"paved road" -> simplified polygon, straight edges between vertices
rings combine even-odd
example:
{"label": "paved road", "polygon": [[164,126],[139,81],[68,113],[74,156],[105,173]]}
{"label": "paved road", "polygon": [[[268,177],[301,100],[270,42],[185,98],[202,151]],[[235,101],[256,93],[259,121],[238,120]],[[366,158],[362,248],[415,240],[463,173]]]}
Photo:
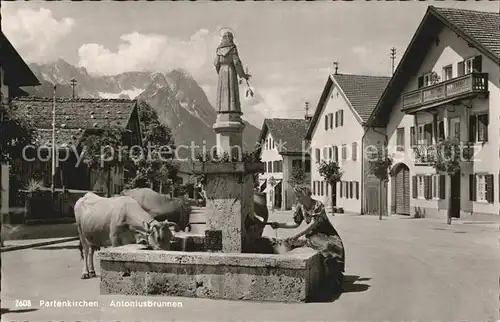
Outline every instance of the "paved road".
{"label": "paved road", "polygon": [[[269,321],[301,320],[342,321],[494,321],[499,320],[499,282],[500,262],[498,225],[472,224],[456,224],[449,226],[431,219],[410,219],[392,218],[380,221],[376,217],[356,216],[338,216],[331,219],[344,240],[347,254],[347,276],[346,291],[335,302],[302,304],[260,303],[168,297],[99,296],[99,279],[80,280],[81,264],[75,242],[26,250],[15,251],[2,254],[2,311],[8,309],[13,310],[2,315],[2,321],[21,320],[37,321],[64,320],[177,321],[234,321],[238,320]],[[151,299],[155,301],[180,301],[183,308],[110,308],[111,300],[130,300]],[[38,300],[97,300],[100,306],[96,308],[40,308]],[[32,301],[32,309],[15,308],[15,299]],[[277,214],[275,218],[291,217]],[[285,236],[284,231],[280,230],[278,235]],[[274,235],[272,231],[266,233]]]}

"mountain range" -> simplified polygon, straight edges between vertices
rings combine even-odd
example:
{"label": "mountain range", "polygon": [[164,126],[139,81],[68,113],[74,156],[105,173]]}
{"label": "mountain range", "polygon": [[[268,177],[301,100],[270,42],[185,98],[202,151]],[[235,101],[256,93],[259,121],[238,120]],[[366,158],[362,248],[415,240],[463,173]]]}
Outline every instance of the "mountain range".
{"label": "mountain range", "polygon": [[[57,84],[56,97],[72,97],[71,79],[76,79],[75,96],[85,98],[115,98],[136,99],[146,101],[157,113],[161,122],[172,129],[176,146],[184,145],[189,146],[193,144],[200,146],[205,144],[208,149],[216,144],[216,137],[212,126],[215,122],[217,114],[214,108],[210,103],[204,91],[189,73],[181,69],[174,69],[168,73],[136,71],[109,76],[95,76],[88,73],[85,68],[76,67],[59,58],[56,62],[44,64],[30,64],[31,69],[41,82],[40,86],[25,89],[31,96],[46,97],[53,97],[53,84]],[[243,137],[243,148],[248,151],[253,149],[261,130],[244,120],[246,126]]]}

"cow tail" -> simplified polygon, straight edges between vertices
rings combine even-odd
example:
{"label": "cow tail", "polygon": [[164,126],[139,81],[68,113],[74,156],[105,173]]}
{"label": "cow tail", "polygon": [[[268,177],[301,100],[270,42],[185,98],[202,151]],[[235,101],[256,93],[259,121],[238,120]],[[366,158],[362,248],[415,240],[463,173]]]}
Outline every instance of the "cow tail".
{"label": "cow tail", "polygon": [[82,261],[84,259],[83,252],[83,246],[81,241],[80,239],[78,247],[80,252],[81,258]]}

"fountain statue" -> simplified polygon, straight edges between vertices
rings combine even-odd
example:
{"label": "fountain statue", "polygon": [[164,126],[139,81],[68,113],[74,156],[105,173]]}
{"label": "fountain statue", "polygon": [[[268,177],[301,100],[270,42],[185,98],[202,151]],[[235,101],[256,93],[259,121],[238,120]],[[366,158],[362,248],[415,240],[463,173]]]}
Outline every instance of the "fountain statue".
{"label": "fountain statue", "polygon": [[[99,253],[101,272],[101,294],[154,295],[196,297],[224,299],[293,302],[311,301],[324,281],[325,275],[321,254],[314,249],[303,247],[292,249],[280,246],[279,240],[260,236],[263,229],[255,229],[254,202],[254,174],[265,172],[263,163],[243,153],[242,138],[244,127],[240,102],[238,76],[248,84],[250,76],[244,69],[240,60],[237,48],[233,41],[234,32],[225,28],[221,33],[222,39],[216,51],[215,66],[218,76],[216,109],[218,114],[213,128],[217,138],[217,159],[211,154],[194,163],[194,173],[205,175],[206,207],[206,225],[205,234],[175,233],[175,238],[184,240],[172,245],[184,245],[168,251],[146,249],[140,245],[129,245],[106,249]],[[277,247],[260,247],[270,240]]]}

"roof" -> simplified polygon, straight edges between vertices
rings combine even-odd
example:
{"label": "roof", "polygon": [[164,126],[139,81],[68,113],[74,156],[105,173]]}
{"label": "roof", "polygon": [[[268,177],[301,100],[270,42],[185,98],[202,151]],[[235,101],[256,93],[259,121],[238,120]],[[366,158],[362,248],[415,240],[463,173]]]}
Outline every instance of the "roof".
{"label": "roof", "polygon": [[5,72],[4,80],[4,84],[14,87],[31,86],[36,86],[40,85],[40,82],[16,50],[2,31],[0,31],[0,65]]}
{"label": "roof", "polygon": [[436,40],[436,38],[445,27],[449,28],[471,45],[475,47],[483,54],[493,60],[496,64],[500,65],[500,31],[499,27],[500,21],[500,13],[448,8],[437,8],[433,6],[429,6],[419,26],[413,36],[395,71],[393,76],[368,121],[371,126],[386,126],[389,119],[388,115],[410,79],[417,73],[430,47]]}
{"label": "roof", "polygon": [[268,132],[270,132],[276,142],[280,142],[283,144],[278,144],[277,148],[279,153],[284,155],[293,154],[300,154],[307,153],[307,149],[304,149],[303,144],[309,123],[309,121],[304,119],[295,119],[274,118],[270,119],[265,119],[259,137],[259,142],[263,142]]}
{"label": "roof", "polygon": [[326,101],[333,85],[336,84],[358,116],[362,124],[366,123],[377,104],[380,98],[391,78],[387,76],[353,75],[354,74],[333,74],[328,77],[327,82],[324,88],[316,109],[312,120],[307,131],[306,138],[311,140],[312,133],[318,122],[321,114],[325,106]]}
{"label": "roof", "polygon": [[459,9],[441,8],[431,6],[432,10],[452,26],[457,28],[477,43],[479,44],[498,58],[500,58],[500,12],[485,12],[470,10]]}
{"label": "roof", "polygon": [[[82,98],[73,99],[69,98],[58,98],[55,102],[56,118],[56,128],[79,129],[99,129],[111,126],[115,126],[124,128],[128,125],[129,119],[136,105],[136,100],[114,99],[104,99]],[[53,98],[48,98],[26,97],[12,99],[12,107],[16,109],[20,115],[24,115],[33,121],[36,128],[43,129],[52,129],[52,120]]]}
{"label": "roof", "polygon": [[[129,122],[130,117],[136,106],[136,100],[114,99],[103,99],[81,98],[76,99],[64,98],[58,98],[55,103],[56,111],[56,145],[78,145],[84,135],[91,130],[99,130],[108,127],[113,127],[126,128]],[[17,114],[23,116],[32,121],[36,130],[36,138],[41,146],[46,146],[51,145],[52,137],[52,120],[53,98],[24,97],[12,99],[12,108],[16,110]]]}

